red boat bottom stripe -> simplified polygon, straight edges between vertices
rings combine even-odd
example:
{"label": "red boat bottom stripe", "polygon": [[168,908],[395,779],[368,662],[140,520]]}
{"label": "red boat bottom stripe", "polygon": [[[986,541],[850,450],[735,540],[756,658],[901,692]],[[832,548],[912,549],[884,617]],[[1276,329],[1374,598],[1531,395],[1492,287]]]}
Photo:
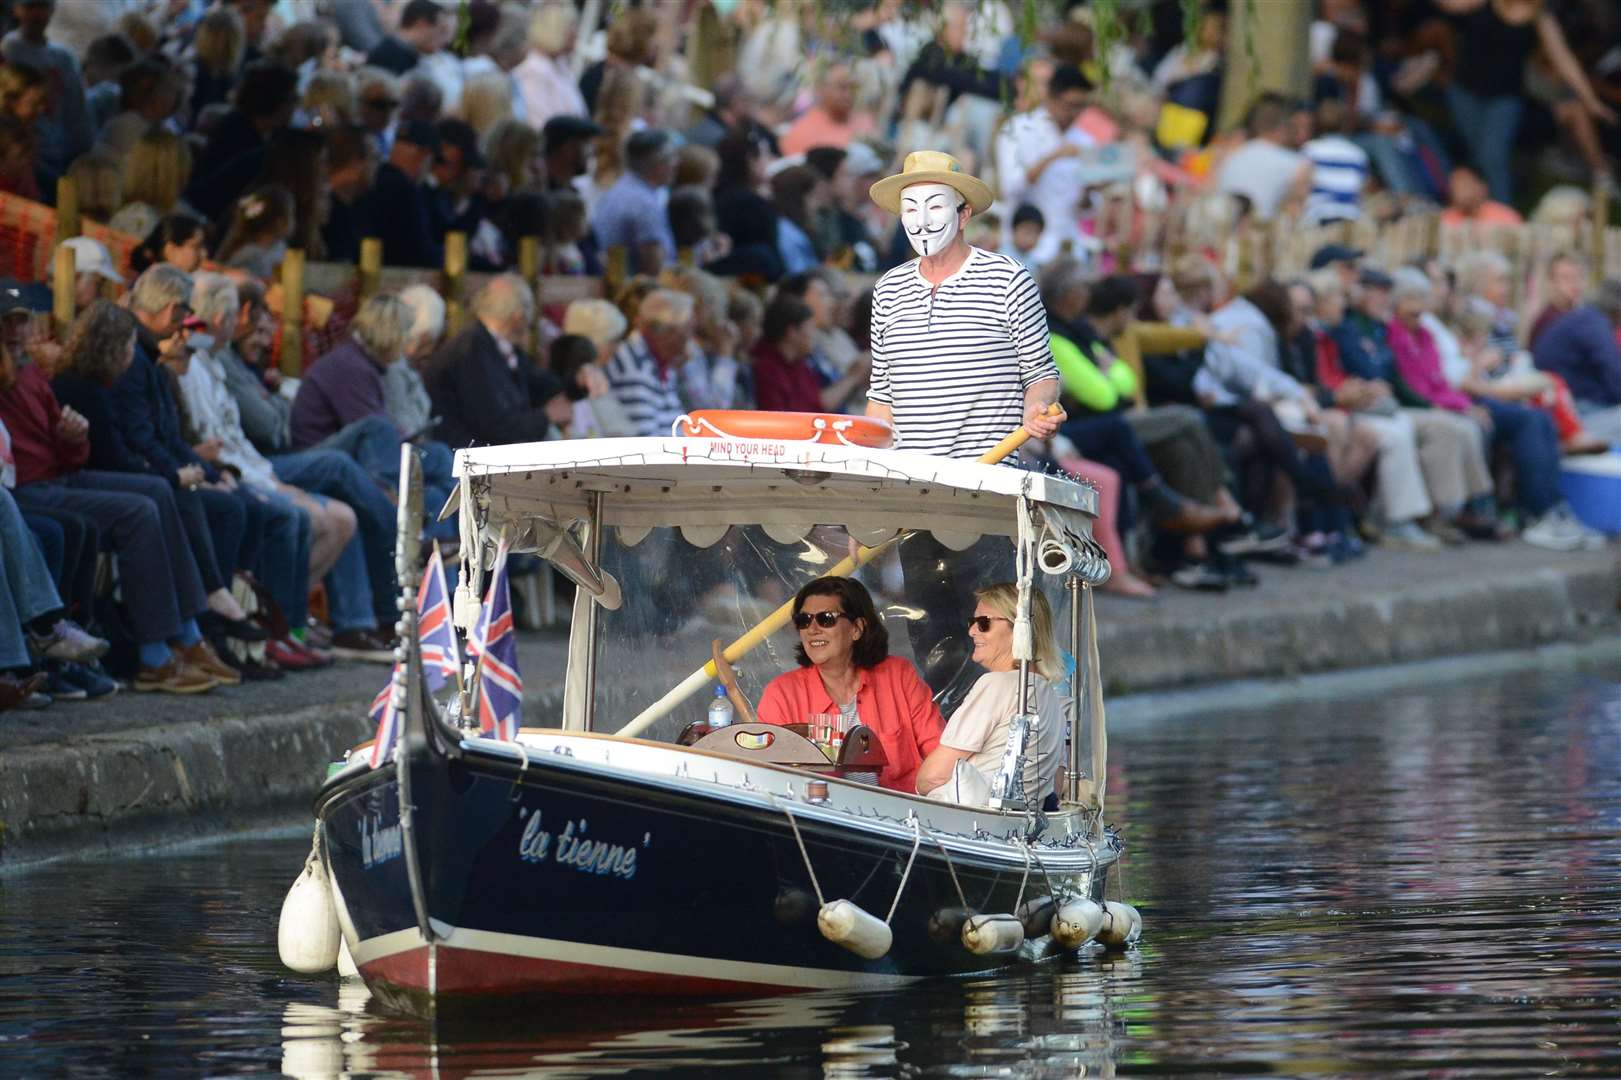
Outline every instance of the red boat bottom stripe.
{"label": "red boat bottom stripe", "polygon": [[357,965],[368,982],[377,979],[403,988],[453,995],[501,994],[537,991],[583,993],[720,994],[757,989],[813,989],[899,986],[918,981],[916,976],[806,968],[579,944],[572,942],[449,927],[444,939],[429,947],[415,930],[399,931],[361,942],[355,953]]}

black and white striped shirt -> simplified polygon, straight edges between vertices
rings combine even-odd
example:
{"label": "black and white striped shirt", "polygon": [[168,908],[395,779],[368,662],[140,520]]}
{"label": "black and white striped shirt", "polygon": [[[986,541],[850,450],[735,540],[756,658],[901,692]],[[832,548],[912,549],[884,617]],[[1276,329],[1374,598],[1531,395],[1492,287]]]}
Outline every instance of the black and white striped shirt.
{"label": "black and white striped shirt", "polygon": [[899,448],[961,458],[977,458],[1018,427],[1024,419],[1024,391],[1034,383],[1059,378],[1048,344],[1048,327],[1036,284],[1022,265],[1005,256],[971,246],[968,259],[958,271],[934,288],[921,274],[919,260],[887,272],[875,286],[872,322],[872,369],[868,399],[891,406]]}

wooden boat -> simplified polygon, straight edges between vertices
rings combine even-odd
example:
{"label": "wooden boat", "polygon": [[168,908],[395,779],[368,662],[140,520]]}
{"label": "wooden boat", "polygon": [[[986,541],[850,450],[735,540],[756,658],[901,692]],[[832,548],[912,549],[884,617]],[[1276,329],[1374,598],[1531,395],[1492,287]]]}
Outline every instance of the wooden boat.
{"label": "wooden boat", "polygon": [[[411,633],[401,648],[404,727],[391,759],[375,769],[356,751],[319,791],[314,869],[327,879],[344,946],[367,984],[383,1001],[414,1012],[515,1003],[543,995],[728,994],[854,987],[900,987],[918,979],[982,974],[1072,954],[1089,940],[1132,942],[1141,924],[1129,907],[1105,903],[1105,887],[1123,845],[1103,821],[1106,744],[1090,595],[1109,570],[1089,531],[1097,494],[1062,477],[834,441],[671,437],[554,442],[464,450],[456,456],[463,555],[455,621],[468,628],[498,541],[540,555],[577,584],[562,705],[529,715],[515,742],[482,736],[456,721],[474,712],[459,698],[444,708],[425,691]],[[1030,587],[1050,594],[1071,671],[1062,688],[1069,730],[1058,798],[1020,792],[1021,758],[1009,754],[991,807],[965,807],[877,787],[853,740],[837,762],[791,728],[740,723],[691,740],[714,678],[710,642],[738,637],[725,654],[749,696],[790,665],[795,635],[763,615],[806,581],[828,572],[858,572],[875,594],[895,652],[938,672],[953,643],[925,640],[932,627],[965,625],[973,606],[941,612],[927,572],[949,563],[973,585],[1013,577],[1016,557]],[[406,491],[402,518],[421,497]]]}

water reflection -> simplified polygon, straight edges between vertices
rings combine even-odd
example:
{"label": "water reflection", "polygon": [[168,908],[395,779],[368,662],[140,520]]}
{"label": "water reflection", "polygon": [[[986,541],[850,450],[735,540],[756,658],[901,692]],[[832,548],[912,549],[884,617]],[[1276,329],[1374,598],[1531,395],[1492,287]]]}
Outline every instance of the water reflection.
{"label": "water reflection", "polygon": [[0,880],[0,1076],[285,1075],[296,1077],[588,1077],[628,1075],[822,1077],[1059,1077],[1158,1074],[1621,1075],[1621,680],[1568,676],[1467,686],[1132,728],[1115,733],[1111,787],[1130,847],[1122,889],[1143,910],[1148,931],[1142,950],[987,979],[931,983],[893,995],[816,994],[740,1002],[561,1001],[511,1022],[435,1026],[382,1013],[358,982],[291,977],[275,960],[275,912],[306,851],[307,840],[241,843],[177,855],[62,865]]}

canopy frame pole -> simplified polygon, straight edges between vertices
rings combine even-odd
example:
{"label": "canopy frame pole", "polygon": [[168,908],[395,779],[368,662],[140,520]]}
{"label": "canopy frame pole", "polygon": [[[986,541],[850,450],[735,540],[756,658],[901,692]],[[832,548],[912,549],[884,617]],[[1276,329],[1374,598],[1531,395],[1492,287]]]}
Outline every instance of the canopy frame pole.
{"label": "canopy frame pole", "polygon": [[[583,728],[588,733],[593,732],[596,707],[596,690],[595,683],[600,619],[599,606],[593,597],[587,605],[586,616],[586,648],[584,669]],[[602,573],[601,562],[603,542],[603,493],[595,490],[590,497],[590,517],[588,523],[588,556],[598,575]]]}

